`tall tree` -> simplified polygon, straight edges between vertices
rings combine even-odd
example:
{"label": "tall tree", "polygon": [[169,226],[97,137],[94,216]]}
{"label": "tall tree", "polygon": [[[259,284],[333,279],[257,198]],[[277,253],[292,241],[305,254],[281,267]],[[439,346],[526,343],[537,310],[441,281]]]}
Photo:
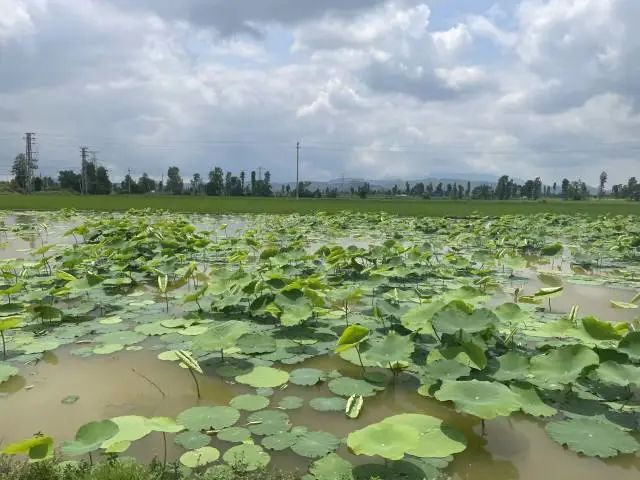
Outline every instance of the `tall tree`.
{"label": "tall tree", "polygon": [[207,195],[211,195],[218,196],[222,195],[223,191],[224,182],[222,169],[218,167],[215,167],[214,170],[209,172],[209,181],[206,186],[206,191]]}
{"label": "tall tree", "polygon": [[251,191],[251,195],[256,195],[256,173],[255,171],[251,171],[250,178]]}
{"label": "tall tree", "polygon": [[201,175],[198,173],[194,173],[193,177],[191,181],[191,188],[192,194],[197,195],[201,194],[200,193],[201,185],[202,184]]}
{"label": "tall tree", "polygon": [[605,193],[605,186],[607,182],[608,176],[605,170],[600,174],[599,181],[600,181],[599,186],[599,196],[600,198],[604,197]]}
{"label": "tall tree", "polygon": [[245,189],[245,184],[246,176],[245,171],[241,171],[240,174],[241,187],[244,195]]}
{"label": "tall tree", "polygon": [[182,194],[184,186],[182,178],[180,175],[179,168],[175,166],[171,166],[173,167],[169,167],[167,174],[167,180],[166,187],[171,194],[177,195]]}
{"label": "tall tree", "polygon": [[13,181],[17,187],[21,189],[26,190],[28,186],[27,184],[29,171],[29,167],[32,171],[38,168],[36,160],[32,159],[30,165],[26,158],[25,154],[20,154],[16,156],[12,166]]}
{"label": "tall tree", "polygon": [[141,193],[148,193],[153,192],[156,188],[156,184],[154,180],[150,178],[146,172],[138,179],[138,187]]}
{"label": "tall tree", "polygon": [[106,195],[111,193],[112,189],[112,184],[109,178],[108,172],[106,168],[100,165],[96,170],[95,177],[95,193],[99,195]]}
{"label": "tall tree", "polygon": [[569,196],[570,181],[566,178],[565,177],[562,181],[561,186],[561,194],[563,198],[567,199]]}
{"label": "tall tree", "polygon": [[80,192],[80,175],[71,170],[64,170],[59,172],[58,176],[58,180],[61,189],[66,190],[71,190],[76,192]]}

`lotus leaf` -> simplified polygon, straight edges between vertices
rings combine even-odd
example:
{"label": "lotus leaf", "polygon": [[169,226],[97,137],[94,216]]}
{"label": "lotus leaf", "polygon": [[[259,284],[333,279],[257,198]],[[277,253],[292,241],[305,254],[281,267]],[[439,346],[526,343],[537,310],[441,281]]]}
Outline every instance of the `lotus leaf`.
{"label": "lotus leaf", "polygon": [[285,371],[269,367],[261,366],[256,366],[252,371],[246,374],[234,377],[237,382],[249,385],[256,388],[273,388],[285,384],[289,378],[289,374]]}
{"label": "lotus leaf", "polygon": [[592,317],[586,317],[582,319],[583,327],[592,338],[599,340],[618,340],[623,336],[618,329],[608,322],[604,322]]}
{"label": "lotus leaf", "polygon": [[383,389],[364,380],[349,378],[351,377],[340,377],[330,381],[328,385],[329,388],[332,393],[346,397],[356,394],[362,395],[364,397],[374,396],[377,390]]}
{"label": "lotus leaf", "polygon": [[640,448],[640,444],[629,434],[612,424],[585,418],[577,418],[561,421],[548,423],[545,428],[547,432],[552,439],[574,451],[585,455],[606,458],[615,456],[619,453],[636,453]]}
{"label": "lotus leaf", "polygon": [[47,459],[54,455],[54,442],[53,438],[49,436],[38,435],[31,438],[7,445],[0,453],[7,455],[11,455],[24,454],[28,455],[31,460],[35,461]]}
{"label": "lotus leaf", "polygon": [[467,413],[483,419],[491,419],[501,416],[506,416],[519,409],[521,406],[518,400],[518,396],[501,383],[473,380],[469,381],[445,381],[439,390],[434,394],[439,401],[453,401],[457,411]]}
{"label": "lotus leaf", "polygon": [[633,385],[637,387],[640,386],[640,367],[632,365],[624,365],[611,361],[607,361],[600,364],[597,369],[593,372],[596,378],[603,383],[623,387]]}
{"label": "lotus leaf", "polygon": [[373,343],[364,355],[370,360],[376,361],[382,366],[387,366],[391,363],[398,361],[408,361],[414,350],[415,346],[410,337],[406,336],[402,336],[392,331],[384,337],[383,341]]}
{"label": "lotus leaf", "polygon": [[263,438],[262,445],[266,448],[270,450],[281,451],[291,447],[298,440],[298,435],[292,432],[281,432],[274,435],[270,435]]}
{"label": "lotus leaf", "polygon": [[274,352],[276,349],[276,340],[271,336],[260,334],[244,334],[236,342],[237,347],[245,354],[256,354]]}
{"label": "lotus leaf", "polygon": [[220,453],[216,448],[208,446],[204,446],[194,450],[192,450],[185,453],[180,457],[180,463],[185,466],[191,468],[196,468],[204,466],[214,462],[220,457]]}
{"label": "lotus leaf", "polygon": [[189,450],[200,448],[205,446],[209,444],[211,439],[208,435],[193,431],[185,431],[175,436],[174,442]]}
{"label": "lotus leaf", "polygon": [[273,435],[288,431],[291,427],[288,415],[282,411],[272,410],[262,410],[251,414],[247,419],[250,431],[254,434],[259,435]]}
{"label": "lotus leaf", "polygon": [[299,436],[295,444],[290,448],[298,455],[310,458],[317,458],[322,457],[337,449],[340,443],[339,439],[330,433],[319,431],[311,431]]}
{"label": "lotus leaf", "polygon": [[497,358],[496,357],[497,369],[492,375],[494,379],[502,382],[506,381],[526,379],[529,367],[529,359],[526,357],[514,352],[509,352],[506,354]]}
{"label": "lotus leaf", "polygon": [[244,394],[233,398],[229,403],[230,406],[239,410],[243,410],[251,412],[261,410],[267,407],[270,402],[269,398],[259,395]]}
{"label": "lotus leaf", "polygon": [[423,332],[432,333],[432,317],[445,306],[445,303],[439,300],[434,301],[434,302],[417,306],[411,309],[401,316],[401,322],[403,326],[409,330],[416,332]]}
{"label": "lotus leaf", "polygon": [[315,461],[309,468],[310,473],[314,476],[316,480],[353,480],[352,467],[350,463],[334,453],[331,453],[325,457]]}
{"label": "lotus leaf", "polygon": [[115,444],[122,442],[133,442],[143,438],[152,432],[152,425],[146,417],[131,415],[111,418],[111,421],[117,425],[118,429],[117,433],[103,442],[102,448],[106,449]]}
{"label": "lotus leaf", "polygon": [[529,381],[543,387],[555,390],[562,389],[564,385],[574,383],[579,377],[584,369],[599,363],[598,355],[591,349],[582,345],[572,345],[554,349],[547,353],[532,357],[530,363],[530,371],[532,375]]}
{"label": "lotus leaf", "polygon": [[17,368],[7,363],[0,362],[0,384],[6,381],[13,376],[18,375],[19,371]]}
{"label": "lotus leaf", "polygon": [[244,444],[235,446],[225,452],[223,459],[227,464],[241,468],[246,471],[254,471],[264,467],[270,462],[270,457],[268,453],[263,450],[263,448],[258,445],[250,444]]}
{"label": "lotus leaf", "polygon": [[455,334],[461,330],[467,333],[475,333],[483,331],[493,327],[497,323],[498,319],[496,315],[490,310],[483,308],[472,311],[466,303],[459,301],[453,301],[433,316],[432,322],[436,331],[451,334]]}
{"label": "lotus leaf", "polygon": [[354,347],[366,339],[369,334],[369,329],[360,325],[355,324],[347,327],[338,340],[335,349],[336,353],[339,353]]}
{"label": "lotus leaf", "polygon": [[348,417],[354,419],[359,417],[364,401],[363,397],[360,395],[351,395],[347,401],[345,409],[345,413]]}
{"label": "lotus leaf", "polygon": [[320,370],[311,368],[302,368],[291,371],[289,375],[289,382],[296,385],[305,386],[309,386],[317,384],[323,378],[324,372]]}
{"label": "lotus leaf", "polygon": [[220,430],[234,425],[240,417],[240,412],[234,408],[223,406],[215,406],[211,407],[194,407],[186,410],[179,414],[176,421],[190,430],[196,431],[209,430]]}
{"label": "lotus leaf", "polygon": [[636,361],[640,361],[640,331],[628,333],[619,343],[618,350],[628,355],[632,360]]}
{"label": "lotus leaf", "polygon": [[74,456],[87,454],[100,448],[103,443],[113,438],[119,431],[118,425],[112,421],[107,420],[96,422],[91,422],[84,425],[78,430],[73,441],[63,443],[62,448],[62,452],[66,455]]}
{"label": "lotus leaf", "polygon": [[540,398],[534,386],[525,383],[525,386],[513,385],[510,386],[511,391],[517,395],[522,411],[532,416],[545,417],[549,417],[554,415],[558,412],[556,409],[544,403]]}
{"label": "lotus leaf", "polygon": [[310,400],[309,404],[314,410],[323,412],[336,411],[344,411],[346,407],[347,400],[343,398],[339,397],[317,397]]}
{"label": "lotus leaf", "polygon": [[235,443],[242,443],[251,439],[251,432],[247,429],[243,427],[232,427],[221,430],[216,436],[220,440]]}
{"label": "lotus leaf", "polygon": [[304,400],[302,398],[294,396],[287,396],[282,398],[278,404],[278,408],[285,410],[293,410],[301,408],[304,404]]}
{"label": "lotus leaf", "polygon": [[404,425],[397,425],[392,423],[380,422],[355,431],[349,434],[347,440],[347,444],[350,450],[356,455],[380,456],[386,459],[393,460],[399,460],[403,458],[408,451],[418,448],[420,441],[420,435],[417,429]]}

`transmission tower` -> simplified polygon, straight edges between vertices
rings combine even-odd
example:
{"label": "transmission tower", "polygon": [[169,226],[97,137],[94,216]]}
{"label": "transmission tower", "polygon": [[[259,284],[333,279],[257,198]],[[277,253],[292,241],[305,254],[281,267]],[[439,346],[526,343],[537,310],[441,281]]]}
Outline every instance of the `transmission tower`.
{"label": "transmission tower", "polygon": [[81,154],[81,193],[85,195],[88,193],[87,177],[86,164],[87,166],[88,156],[89,150],[87,146],[80,146]]}
{"label": "transmission tower", "polygon": [[25,179],[25,191],[30,194],[33,190],[33,170],[37,159],[36,142],[35,133],[31,132],[27,132],[25,135],[25,154],[23,168]]}

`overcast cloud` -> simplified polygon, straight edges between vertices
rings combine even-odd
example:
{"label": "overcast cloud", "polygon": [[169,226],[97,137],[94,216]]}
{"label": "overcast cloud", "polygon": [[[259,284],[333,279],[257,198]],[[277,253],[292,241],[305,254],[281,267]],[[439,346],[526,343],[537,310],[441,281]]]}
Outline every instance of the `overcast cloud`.
{"label": "overcast cloud", "polygon": [[374,178],[419,178],[453,173],[497,176],[504,173],[523,178],[541,176],[546,182],[579,177],[594,185],[601,170],[607,170],[612,183],[640,173],[640,2],[636,0],[537,0],[507,1],[465,0],[327,1],[279,0],[0,0],[0,174],[8,173],[12,159],[23,149],[22,132],[36,131],[43,174],[55,175],[59,169],[78,167],[80,144],[97,150],[99,159],[119,179],[130,168],[135,177],[145,172],[157,177],[170,165],[178,165],[186,178],[195,172],[206,174],[214,164],[233,171],[268,168],[276,182],[295,179],[295,141],[302,141],[302,178],[324,180],[344,176]]}

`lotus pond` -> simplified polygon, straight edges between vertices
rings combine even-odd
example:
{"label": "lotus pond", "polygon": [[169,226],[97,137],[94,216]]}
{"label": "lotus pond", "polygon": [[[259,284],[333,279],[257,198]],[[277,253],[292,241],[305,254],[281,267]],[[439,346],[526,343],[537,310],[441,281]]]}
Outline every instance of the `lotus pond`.
{"label": "lotus pond", "polygon": [[205,216],[143,211],[115,214],[65,212],[0,213],[0,426],[0,452],[39,461],[55,454],[65,460],[133,457],[144,463],[156,459],[171,468],[198,471],[239,467],[250,470],[265,467],[297,472],[307,480],[388,478],[439,479],[639,478],[640,446],[640,224],[634,216],[599,217],[547,215],[464,218],[404,218],[381,214]]}

